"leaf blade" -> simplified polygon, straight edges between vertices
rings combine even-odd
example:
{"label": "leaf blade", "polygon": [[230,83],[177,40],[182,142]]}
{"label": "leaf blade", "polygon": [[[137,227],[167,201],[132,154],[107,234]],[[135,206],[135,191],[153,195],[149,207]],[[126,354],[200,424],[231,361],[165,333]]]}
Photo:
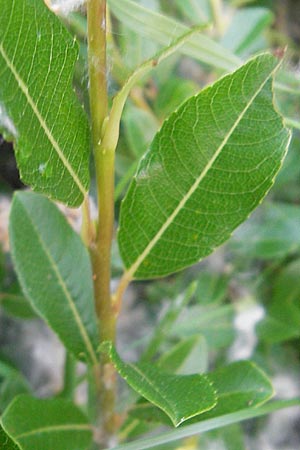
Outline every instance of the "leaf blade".
{"label": "leaf blade", "polygon": [[[118,19],[132,30],[165,46],[169,45],[170,41],[174,40],[178,36],[188,32],[188,27],[170,17],[156,12],[142,6],[130,0],[123,0],[121,3],[116,0],[109,0],[112,12]],[[185,54],[212,66],[226,71],[231,70],[239,65],[240,61],[236,56],[213,40],[203,34],[193,37],[184,46],[181,51]]]}
{"label": "leaf blade", "polygon": [[[165,276],[197,262],[226,240],[232,232],[250,213],[269,190],[285,155],[290,137],[273,105],[272,88],[272,77],[278,66],[278,61],[270,55],[266,54],[253,59],[234,73],[223,78],[183,104],[165,123],[154,139],[149,150],[141,161],[139,168],[122,205],[118,238],[121,255],[127,270],[125,277],[139,279]],[[241,140],[241,134],[246,136]]]}
{"label": "leaf blade", "polygon": [[[22,289],[34,308],[49,324],[60,337],[66,346],[77,358],[81,359],[85,354],[92,364],[97,364],[96,350],[98,339],[97,324],[93,301],[92,276],[89,257],[85,248],[79,237],[71,228],[63,216],[53,204],[43,196],[27,192],[18,192],[14,197],[11,210],[9,230],[12,256]],[[24,240],[24,233],[28,238]]]}
{"label": "leaf blade", "polygon": [[164,411],[170,418],[175,427],[179,425],[190,418],[214,407],[216,403],[215,393],[208,379],[203,375],[186,375],[184,376],[169,374],[158,369],[147,363],[130,364],[122,361],[115,350],[110,343],[103,343],[99,350],[108,353],[116,368],[119,373],[128,383],[131,387],[148,400]]}
{"label": "leaf blade", "polygon": [[22,179],[36,190],[44,193],[71,206],[80,206],[89,184],[88,162],[89,158],[89,126],[85,115],[73,92],[71,84],[74,65],[78,55],[78,46],[59,21],[42,2],[25,0],[8,3],[1,0],[0,25],[2,32],[0,43],[0,60],[2,69],[0,73],[1,128],[8,131],[9,135],[14,135],[16,156]]}
{"label": "leaf blade", "polygon": [[64,450],[67,448],[71,450],[85,450],[91,442],[92,433],[91,428],[82,412],[70,402],[60,399],[43,400],[37,399],[27,395],[21,395],[14,400],[4,413],[1,419],[2,425],[6,433],[24,450],[38,450],[42,448],[45,450]]}
{"label": "leaf blade", "polygon": [[250,419],[258,417],[286,408],[295,407],[295,406],[300,407],[300,399],[298,398],[288,400],[281,400],[268,403],[267,404],[257,408],[250,408],[240,411],[215,418],[206,420],[201,422],[176,429],[169,432],[161,433],[160,435],[148,438],[138,440],[138,441],[116,446],[111,450],[143,450],[152,448],[175,441],[219,428]]}
{"label": "leaf blade", "polygon": [[1,425],[0,426],[0,448],[3,450],[20,450],[20,447],[6,434]]}

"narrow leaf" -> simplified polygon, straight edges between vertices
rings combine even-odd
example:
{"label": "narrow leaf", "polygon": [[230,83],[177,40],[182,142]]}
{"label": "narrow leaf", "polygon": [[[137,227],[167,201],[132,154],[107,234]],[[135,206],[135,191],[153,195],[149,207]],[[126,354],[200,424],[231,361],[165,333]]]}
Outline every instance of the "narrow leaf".
{"label": "narrow leaf", "polygon": [[206,22],[211,21],[211,10],[209,2],[206,0],[187,0],[183,3],[182,0],[175,0],[175,3],[179,11],[195,25],[202,22]]}
{"label": "narrow leaf", "polygon": [[[188,31],[188,27],[168,16],[150,10],[137,3],[130,0],[109,0],[108,2],[114,15],[123,23],[138,34],[142,34],[148,38],[165,46],[168,46],[170,42]],[[229,51],[208,37],[203,34],[202,35],[192,36],[181,50],[185,54],[195,58],[205,63],[226,71],[234,69],[240,62],[238,58]]]}
{"label": "narrow leaf", "polygon": [[22,450],[86,450],[91,443],[92,434],[91,427],[88,423],[86,418],[78,408],[70,402],[59,399],[44,400],[36,399],[27,395],[23,395],[16,398],[6,410],[1,419],[2,426],[7,434],[19,445]]}
{"label": "narrow leaf", "polygon": [[250,408],[240,411],[234,413],[226,414],[220,417],[210,419],[167,432],[162,433],[156,436],[153,436],[133,442],[116,446],[109,450],[143,450],[153,448],[157,446],[159,449],[164,444],[172,442],[202,433],[247,420],[266,415],[281,409],[293,407],[300,407],[300,398],[295,398],[297,399],[277,401],[272,402],[257,408]]}
{"label": "narrow leaf", "polygon": [[13,137],[16,143],[15,149],[17,161],[23,182],[31,185],[33,189],[44,193],[71,206],[80,206],[89,184],[89,126],[85,115],[72,89],[72,81],[74,65],[78,55],[77,44],[55,15],[48,10],[43,1],[37,0],[0,0],[0,27],[1,31],[0,44],[0,127]]}
{"label": "narrow leaf", "polygon": [[12,256],[17,274],[24,293],[34,307],[59,336],[69,351],[79,358],[97,364],[97,357],[95,351],[98,339],[96,316],[94,308],[93,297],[92,275],[88,253],[81,240],[67,222],[65,218],[51,201],[40,195],[27,192],[18,192],[14,198],[11,211],[9,230]]}
{"label": "narrow leaf", "polygon": [[273,15],[269,9],[261,7],[252,7],[254,8],[237,9],[234,14],[230,25],[222,39],[221,43],[228,49],[230,49],[233,53],[242,54],[246,51],[249,55],[249,48],[253,48],[253,47],[267,26],[270,25],[273,19]]}
{"label": "narrow leaf", "polygon": [[232,232],[262,200],[272,185],[286,152],[290,137],[273,105],[272,78],[280,63],[272,55],[264,54],[253,59],[232,74],[224,77],[186,102],[166,120],[154,139],[149,150],[141,161],[136,175],[122,205],[118,238],[121,255],[127,270],[124,277],[143,279],[168,275],[195,263],[212,252],[217,247],[229,238]]}
{"label": "narrow leaf", "polygon": [[173,373],[177,372],[183,375],[193,374],[199,372],[204,372],[204,366],[206,369],[207,359],[207,346],[204,338],[200,335],[195,335],[182,340],[159,358],[158,363],[160,367],[169,372]]}
{"label": "narrow leaf", "polygon": [[170,418],[175,427],[179,425],[190,418],[214,407],[216,403],[216,399],[214,390],[211,384],[204,375],[189,375],[183,376],[170,374],[159,369],[152,364],[143,363],[135,364],[126,363],[122,361],[111,344],[106,343],[101,346],[101,350],[108,353],[116,368],[119,373],[134,390],[164,411]]}

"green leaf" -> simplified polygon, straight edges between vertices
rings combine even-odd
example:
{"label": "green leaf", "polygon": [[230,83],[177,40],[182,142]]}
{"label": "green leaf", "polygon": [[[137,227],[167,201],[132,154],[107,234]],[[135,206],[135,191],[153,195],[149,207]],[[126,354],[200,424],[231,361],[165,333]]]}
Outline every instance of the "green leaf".
{"label": "green leaf", "polygon": [[268,308],[268,313],[267,317],[258,323],[256,330],[261,340],[271,343],[275,343],[284,341],[300,336],[300,281],[299,277],[300,269],[300,260],[298,259],[283,268],[274,282],[273,289],[272,301]]}
{"label": "green leaf", "polygon": [[232,232],[261,201],[272,185],[286,152],[291,134],[284,128],[281,118],[273,108],[272,78],[280,63],[272,55],[264,54],[251,60],[233,74],[224,77],[186,102],[166,120],[154,139],[149,150],[141,161],[136,175],[122,205],[118,238],[121,255],[126,267],[125,278],[144,279],[165,276],[198,262],[229,238]]}
{"label": "green leaf", "polygon": [[244,431],[240,425],[239,424],[235,424],[221,429],[219,433],[223,440],[225,445],[226,450],[247,450],[245,443]]}
{"label": "green leaf", "polygon": [[19,371],[5,358],[0,356],[0,411],[2,412],[17,395],[26,393],[30,393],[31,389],[27,381]]}
{"label": "green leaf", "polygon": [[4,413],[1,419],[1,423],[5,431],[12,439],[18,443],[22,450],[86,450],[91,443],[92,435],[91,427],[84,415],[77,407],[70,402],[59,399],[44,400],[36,399],[27,395],[21,395],[14,400]]}
{"label": "green leaf", "polygon": [[147,147],[152,140],[158,128],[158,122],[154,115],[149,112],[136,107],[129,103],[126,107],[122,119],[126,140],[130,149],[135,157],[141,156],[145,151]]}
{"label": "green leaf", "polygon": [[208,418],[216,417],[239,410],[260,405],[268,400],[273,396],[274,392],[271,382],[261,369],[260,369],[253,363],[249,361],[238,361],[207,374],[208,378],[211,382],[216,390],[218,400],[216,406],[212,410],[205,413],[198,419],[205,420]]}
{"label": "green leaf", "polygon": [[216,403],[215,393],[210,383],[204,375],[189,375],[183,376],[170,374],[159,369],[152,364],[142,363],[134,364],[126,363],[122,361],[113,347],[110,343],[105,343],[101,346],[100,350],[108,353],[118,372],[134,390],[164,411],[170,418],[175,427],[179,425],[190,418],[214,407]]}
{"label": "green leaf", "polygon": [[32,308],[28,301],[22,294],[14,293],[10,291],[8,292],[0,292],[0,304],[4,309],[7,314],[20,318],[25,319],[29,319],[36,318],[36,312]]}
{"label": "green leaf", "polygon": [[159,86],[159,94],[156,98],[154,104],[155,111],[159,118],[163,119],[171,113],[181,105],[186,100],[197,92],[199,88],[197,84],[189,80],[184,80],[177,77],[172,74],[172,75],[163,85]]}
{"label": "green leaf", "polygon": [[46,194],[71,206],[80,206],[89,184],[89,174],[88,170],[90,141],[87,119],[72,89],[72,81],[74,65],[78,55],[78,47],[74,39],[63,26],[57,17],[48,10],[43,1],[37,0],[0,0],[0,27],[1,31],[0,44],[0,127],[14,136],[16,156],[22,179],[26,184],[30,184],[33,189]]}
{"label": "green leaf", "polygon": [[276,202],[271,203],[267,203],[260,208],[257,212],[256,220],[250,221],[238,230],[233,239],[230,245],[231,249],[235,252],[242,255],[247,255],[247,258],[259,258],[265,260],[271,260],[283,258],[289,254],[297,251],[300,247],[300,210],[299,206]]}
{"label": "green leaf", "polygon": [[[271,398],[274,393],[272,385],[270,381],[264,373],[254,364],[248,361],[240,361],[221,368],[213,372],[205,374],[210,381],[216,392],[217,402],[215,407],[188,420],[187,424],[200,421],[230,413],[250,407],[257,406],[265,402]],[[145,402],[138,402],[135,408],[130,412],[131,416],[140,420],[161,422],[169,425],[168,418],[163,416],[162,412],[158,410],[152,405]]]}
{"label": "green leaf", "polygon": [[233,52],[241,55],[246,52],[249,53],[249,49],[253,49],[253,47],[267,26],[270,25],[273,19],[273,15],[269,9],[260,7],[254,7],[252,8],[236,10],[231,23],[220,43]]}
{"label": "green leaf", "polygon": [[208,356],[206,340],[200,335],[196,335],[184,339],[174,346],[169,351],[165,353],[159,358],[158,363],[161,368],[169,372],[174,373],[176,372],[185,375],[204,372],[207,368],[208,360]]}
{"label": "green leaf", "polygon": [[211,20],[211,10],[209,2],[206,0],[186,0],[183,3],[182,0],[175,0],[175,3],[179,11],[191,21],[195,25],[196,25],[202,22],[207,22]]}
{"label": "green leaf", "polygon": [[197,286],[197,282],[192,282],[183,294],[177,296],[176,300],[171,302],[168,308],[163,316],[155,327],[153,334],[150,339],[146,348],[141,358],[144,361],[151,360],[156,354],[159,348],[159,347],[170,333],[170,331],[174,323],[184,309],[184,308],[190,301],[193,297]]}
{"label": "green leaf", "polygon": [[[108,2],[114,15],[129,28],[137,33],[145,36],[150,39],[164,46],[169,46],[169,42],[188,31],[188,27],[177,21],[169,17],[146,8],[130,0],[109,0]],[[187,55],[195,58],[200,61],[226,71],[236,68],[240,62],[238,58],[229,51],[210,38],[202,34],[203,35],[192,36],[188,42],[184,45],[180,51]]]}
{"label": "green leaf", "polygon": [[9,438],[11,437],[8,436],[0,425],[0,446],[1,450],[20,450],[20,447]]}
{"label": "green leaf", "polygon": [[225,347],[231,344],[235,336],[235,332],[233,324],[234,315],[234,309],[233,305],[207,306],[194,305],[183,311],[180,318],[174,323],[170,335],[181,338],[199,334],[203,335],[206,339],[209,348],[214,349]]}
{"label": "green leaf", "polygon": [[197,279],[197,290],[195,296],[198,302],[201,306],[208,305],[216,305],[220,304],[225,301],[227,295],[229,282],[228,275],[217,272],[207,271],[202,270]]}
{"label": "green leaf", "polygon": [[215,418],[189,425],[154,436],[152,436],[129,443],[116,446],[109,450],[143,450],[156,447],[161,448],[162,444],[173,442],[185,438],[216,429],[243,421],[262,416],[283,409],[297,406],[299,410],[300,404],[300,398],[278,401],[269,403],[260,407],[249,408],[234,413],[226,414],[220,417]]}
{"label": "green leaf", "polygon": [[30,301],[32,305],[58,335],[68,350],[78,358],[97,364],[97,357],[95,351],[98,341],[97,323],[93,300],[92,273],[88,253],[81,240],[67,222],[65,218],[51,201],[40,195],[27,192],[18,192],[14,197],[11,210],[9,230],[12,256],[20,283],[25,295]]}

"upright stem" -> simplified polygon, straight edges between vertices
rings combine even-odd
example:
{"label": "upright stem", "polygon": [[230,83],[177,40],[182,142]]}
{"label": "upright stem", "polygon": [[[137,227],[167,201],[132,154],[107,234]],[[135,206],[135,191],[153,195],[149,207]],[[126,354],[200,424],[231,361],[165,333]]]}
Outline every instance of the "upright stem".
{"label": "upright stem", "polygon": [[[96,175],[99,216],[98,221],[98,229],[94,241],[91,245],[91,256],[93,268],[95,303],[99,324],[100,341],[115,341],[115,334],[116,318],[112,307],[110,287],[111,271],[111,245],[113,233],[114,215],[114,149],[104,148],[102,140],[105,121],[108,115],[108,102],[106,72],[106,0],[87,0],[88,40],[89,86],[92,135]],[[101,391],[98,399],[99,403],[98,413],[101,419],[103,444],[107,446],[115,430],[114,410],[115,394],[115,371],[108,358],[104,354],[101,358]]]}
{"label": "upright stem", "polygon": [[102,128],[104,120],[107,116],[108,108],[107,83],[106,74],[106,0],[87,0],[87,7],[88,35],[88,54],[89,76],[89,84],[90,104],[92,128],[92,133],[94,149],[100,142],[102,135]]}

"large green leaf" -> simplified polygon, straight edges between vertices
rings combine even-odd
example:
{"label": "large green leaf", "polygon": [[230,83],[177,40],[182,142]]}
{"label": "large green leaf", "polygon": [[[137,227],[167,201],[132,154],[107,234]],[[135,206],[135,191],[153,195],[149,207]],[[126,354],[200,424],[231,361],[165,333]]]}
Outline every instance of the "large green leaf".
{"label": "large green leaf", "polygon": [[127,269],[125,277],[142,279],[164,276],[182,269],[200,260],[229,238],[233,230],[244,221],[269,190],[285,155],[290,137],[273,105],[272,78],[280,63],[272,55],[264,54],[251,60],[233,74],[224,77],[186,102],[166,120],[154,139],[149,150],[141,161],[136,175],[123,202],[120,218],[119,243],[122,258]]}
{"label": "large green leaf", "polygon": [[77,358],[86,359],[96,364],[97,360],[95,349],[98,341],[97,324],[93,300],[92,273],[88,253],[81,240],[67,222],[65,218],[53,203],[41,195],[28,192],[18,192],[14,198],[11,211],[9,228],[12,257],[23,291],[34,307],[59,336],[65,345]]}
{"label": "large green leaf", "polygon": [[14,137],[16,156],[22,179],[36,190],[44,193],[71,206],[79,206],[89,185],[88,165],[89,161],[89,126],[85,115],[72,89],[72,80],[74,65],[78,55],[77,44],[55,15],[48,10],[43,1],[37,0],[0,0],[0,27],[1,31],[0,42],[0,127]]}
{"label": "large green leaf", "polygon": [[204,375],[174,375],[163,371],[151,364],[147,363],[130,364],[122,361],[115,350],[109,343],[104,343],[101,348],[102,351],[108,352],[118,372],[127,382],[132,388],[149,401],[164,411],[170,418],[173,424],[177,426],[188,419],[205,411],[212,409],[216,403],[215,393],[212,385]]}
{"label": "large green leaf", "polygon": [[34,398],[27,395],[23,395],[16,398],[6,410],[1,419],[1,423],[6,433],[19,445],[22,450],[86,450],[91,443],[92,435],[91,427],[84,415],[77,407],[70,402],[60,399],[43,400]]}

